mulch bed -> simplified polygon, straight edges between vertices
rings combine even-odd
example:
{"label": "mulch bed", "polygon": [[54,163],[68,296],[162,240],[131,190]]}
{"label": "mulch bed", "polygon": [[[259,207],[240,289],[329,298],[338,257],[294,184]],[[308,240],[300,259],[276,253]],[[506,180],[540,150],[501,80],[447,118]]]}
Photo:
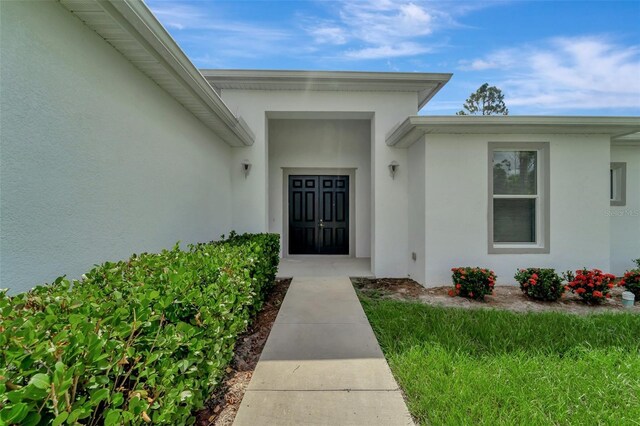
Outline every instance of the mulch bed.
{"label": "mulch bed", "polygon": [[196,424],[200,426],[228,426],[232,425],[247,387],[251,379],[253,373],[290,284],[291,279],[278,279],[265,302],[263,307],[250,324],[248,330],[239,337],[236,343],[235,353],[231,364],[227,369],[227,373],[221,385],[208,401],[205,407],[196,414]]}
{"label": "mulch bed", "polygon": [[352,282],[357,290],[370,297],[396,300],[415,301],[435,306],[470,308],[486,308],[503,309],[518,312],[534,312],[555,311],[582,314],[601,312],[627,312],[640,313],[640,303],[636,302],[635,306],[630,309],[622,307],[621,294],[625,289],[616,286],[611,292],[612,298],[605,301],[599,305],[588,304],[574,294],[566,291],[561,299],[555,302],[536,301],[525,296],[518,286],[495,286],[494,295],[486,296],[484,302],[472,300],[460,297],[452,297],[447,294],[452,286],[446,286],[427,288],[408,278],[393,279],[389,278],[374,279],[360,278],[353,278]]}

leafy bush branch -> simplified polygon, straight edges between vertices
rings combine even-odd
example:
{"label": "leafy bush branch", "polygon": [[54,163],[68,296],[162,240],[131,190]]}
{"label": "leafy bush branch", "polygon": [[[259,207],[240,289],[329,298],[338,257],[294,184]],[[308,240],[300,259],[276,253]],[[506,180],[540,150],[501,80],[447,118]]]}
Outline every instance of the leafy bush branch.
{"label": "leafy bush branch", "polygon": [[193,412],[202,407],[205,399],[218,384],[232,356],[236,337],[245,330],[251,315],[260,309],[265,295],[275,279],[279,254],[279,236],[271,234],[237,235],[233,233],[227,240],[190,246],[184,251],[178,247],[155,254],[144,253],[116,263],[108,262],[94,268],[79,281],[70,282],[61,276],[51,285],[38,286],[30,292],[11,297],[0,291],[0,424],[118,424],[184,424],[193,422]]}

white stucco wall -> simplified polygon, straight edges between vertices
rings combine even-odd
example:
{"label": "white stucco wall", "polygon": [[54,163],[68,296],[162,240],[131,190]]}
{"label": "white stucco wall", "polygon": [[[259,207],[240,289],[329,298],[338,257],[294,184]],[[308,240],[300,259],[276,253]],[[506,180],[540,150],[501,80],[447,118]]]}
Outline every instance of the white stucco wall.
{"label": "white stucco wall", "polygon": [[[385,135],[396,124],[417,112],[417,93],[367,92],[235,90],[222,90],[222,97],[231,110],[245,119],[256,135],[255,143],[251,147],[233,148],[232,170],[233,194],[233,227],[239,231],[264,231],[269,229],[268,172],[268,135],[266,112],[349,112],[372,113],[372,166],[371,171],[373,232],[371,236],[371,253],[373,273],[377,276],[406,276],[408,261],[408,233],[407,214],[408,202],[407,179],[407,150],[392,148],[385,144]],[[253,165],[251,174],[246,180],[240,168],[240,162],[246,157]],[[389,174],[388,164],[395,159],[401,165],[394,181]]]}
{"label": "white stucco wall", "polygon": [[178,239],[184,243],[211,240],[229,231],[231,223],[230,164],[231,149],[171,97],[121,56],[118,52],[60,5],[53,2],[2,2],[0,3],[2,49],[0,91],[1,124],[0,185],[0,286],[19,292],[63,274],[76,278],[96,263],[124,258],[135,252],[154,251],[171,247]]}
{"label": "white stucco wall", "polygon": [[[409,194],[408,217],[408,252],[410,257],[408,267],[408,276],[425,286],[425,228],[426,224],[425,207],[426,209],[425,198],[426,191],[425,182],[425,145],[424,141],[419,141],[408,148],[408,190]],[[415,252],[415,261],[410,255]]]}
{"label": "white stucco wall", "polygon": [[607,211],[610,216],[611,230],[611,272],[621,276],[627,269],[631,269],[636,266],[631,260],[640,258],[640,144],[621,146],[612,145],[611,150],[611,162],[626,162],[627,166],[626,177],[626,206],[610,206]]}
{"label": "white stucco wall", "polygon": [[[498,274],[498,284],[515,283],[513,276],[518,267],[554,267],[560,272],[583,267],[610,269],[609,230],[610,219],[605,213],[609,209],[608,178],[610,149],[608,136],[535,135],[427,135],[425,176],[426,194],[426,233],[425,237],[426,285],[450,285],[450,268],[457,266],[479,266],[491,268]],[[488,141],[497,142],[550,142],[550,233],[550,254],[488,254],[487,244],[488,162]]]}
{"label": "white stucco wall", "polygon": [[288,195],[283,190],[283,168],[355,168],[355,205],[350,207],[355,209],[355,257],[370,257],[371,250],[371,166],[370,156],[371,146],[371,120],[273,119],[268,122],[269,142],[269,232],[273,232],[283,234],[283,198]]}

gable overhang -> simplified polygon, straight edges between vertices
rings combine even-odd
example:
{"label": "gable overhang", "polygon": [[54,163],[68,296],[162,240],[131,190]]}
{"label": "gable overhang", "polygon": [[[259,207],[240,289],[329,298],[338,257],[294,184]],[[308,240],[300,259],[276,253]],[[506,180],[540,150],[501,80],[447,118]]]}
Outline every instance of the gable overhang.
{"label": "gable overhang", "polygon": [[138,0],[59,0],[61,4],[118,51],[135,66],[174,98],[196,117],[231,146],[245,146],[252,145],[254,141],[254,134],[243,119],[235,116],[190,60],[143,2]]}
{"label": "gable overhang", "polygon": [[245,90],[276,90],[319,91],[386,92],[415,92],[417,96],[417,106],[419,111],[450,79],[453,74],[443,73],[414,73],[380,72],[330,71],[259,70],[246,70],[230,69],[226,70],[212,69],[202,69],[201,72],[210,84],[218,90],[232,89]]}
{"label": "gable overhang", "polygon": [[612,139],[611,144],[615,146],[636,146],[640,147],[640,133],[635,133],[627,135],[618,137]]}
{"label": "gable overhang", "polygon": [[613,139],[640,132],[640,117],[608,117],[586,116],[411,116],[393,128],[386,136],[386,145],[406,149],[427,134],[597,134],[606,135]]}

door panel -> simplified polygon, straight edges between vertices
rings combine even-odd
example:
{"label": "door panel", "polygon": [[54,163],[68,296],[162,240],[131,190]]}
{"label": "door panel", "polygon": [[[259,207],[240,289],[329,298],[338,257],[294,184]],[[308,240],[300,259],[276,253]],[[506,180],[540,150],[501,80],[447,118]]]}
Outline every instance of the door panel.
{"label": "door panel", "polygon": [[348,176],[319,176],[320,183],[321,217],[321,222],[320,226],[322,230],[320,235],[318,252],[322,254],[349,254],[348,225]]}
{"label": "door panel", "polygon": [[348,176],[289,176],[289,254],[349,254],[349,196],[348,191],[349,185]]}
{"label": "door panel", "polygon": [[345,199],[346,195],[343,191],[335,194],[335,201],[336,209],[335,207],[336,221],[339,222],[345,222],[347,219],[346,215],[347,213],[346,205],[347,203]]}
{"label": "door panel", "polygon": [[310,222],[315,222],[316,218],[316,198],[315,192],[308,190],[305,193],[305,221]]}
{"label": "door panel", "polygon": [[323,191],[323,195],[322,204],[323,205],[321,219],[325,222],[331,222],[333,217],[332,212],[332,208],[334,204],[333,201],[333,192],[327,191]]}
{"label": "door panel", "polygon": [[318,218],[317,217],[317,200],[318,176],[289,176],[289,252],[292,254],[312,254],[317,253],[318,240],[317,229]]}

